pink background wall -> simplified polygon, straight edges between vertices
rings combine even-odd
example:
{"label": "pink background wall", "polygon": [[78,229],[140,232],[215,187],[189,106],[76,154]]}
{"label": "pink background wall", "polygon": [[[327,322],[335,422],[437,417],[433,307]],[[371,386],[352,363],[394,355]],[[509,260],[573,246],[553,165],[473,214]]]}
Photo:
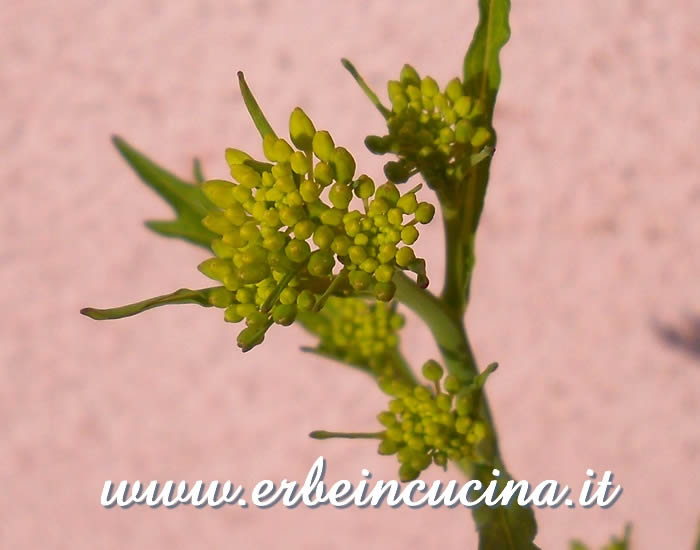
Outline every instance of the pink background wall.
{"label": "pink background wall", "polygon": [[[363,171],[379,176],[381,163],[362,148],[364,134],[382,130],[382,121],[341,67],[339,57],[349,56],[378,90],[408,61],[444,82],[456,74],[476,20],[475,1],[308,2],[282,1],[180,2],[23,2],[7,0],[1,5],[0,244],[0,548],[206,548],[470,548],[476,539],[468,512],[457,510],[292,510],[101,509],[98,500],[104,479],[231,479],[251,487],[259,479],[301,478],[319,453],[328,457],[328,479],[358,479],[362,466],[384,479],[396,476],[396,464],[363,442],[313,442],[305,434],[317,428],[374,429],[374,415],[386,400],[361,374],[295,351],[312,340],[298,328],[274,330],[267,345],[243,357],[234,346],[234,333],[217,311],[180,306],[113,323],[96,323],[77,314],[81,306],[112,306],[206,281],[194,268],[206,253],[179,242],[162,240],[143,229],[142,220],[170,215],[168,208],[140,184],[110,146],[109,134],[118,133],[181,175],[189,174],[191,155],[200,155],[208,177],[226,176],[222,152],[227,145],[258,152],[256,133],[236,92],[235,71],[242,68],[273,124],[281,129],[296,104],[356,154]],[[700,4],[694,1],[543,1],[513,2],[513,37],[503,54],[504,81],[496,118],[500,139],[478,245],[478,261],[468,322],[479,360],[502,363],[488,385],[506,459],[516,476],[533,481],[552,478],[578,487],[587,468],[613,470],[626,491],[610,510],[538,510],[542,548],[563,548],[572,535],[599,544],[633,520],[637,549],[690,548],[700,510],[700,441],[698,331],[690,325],[700,312],[700,193],[697,156]],[[443,271],[440,227],[435,224],[418,241],[438,290]],[[406,352],[418,361],[436,355],[427,331],[411,316],[404,338]],[[678,331],[687,347],[668,345],[654,328],[657,321]]]}

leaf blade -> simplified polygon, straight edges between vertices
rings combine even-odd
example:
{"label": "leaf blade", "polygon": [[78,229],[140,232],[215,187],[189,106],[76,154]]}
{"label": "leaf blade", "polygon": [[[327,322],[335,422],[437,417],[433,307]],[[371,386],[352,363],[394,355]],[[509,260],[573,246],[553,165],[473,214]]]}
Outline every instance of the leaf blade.
{"label": "leaf blade", "polygon": [[206,215],[211,205],[204,195],[199,186],[185,182],[160,166],[118,136],[113,136],[112,141],[118,151],[143,182],[147,185],[170,205],[176,215],[175,220],[155,220],[146,222],[147,227],[153,231],[163,236],[182,239],[208,249],[212,240],[216,238],[215,234],[206,229],[201,223],[202,218]]}
{"label": "leaf blade", "polygon": [[158,296],[137,302],[113,308],[99,309],[90,307],[81,309],[80,313],[94,320],[114,320],[123,318],[133,316],[153,308],[174,304],[197,304],[206,307],[211,307],[212,305],[209,301],[209,296],[213,290],[223,287],[210,287],[205,289],[194,290],[183,288],[168,294]]}
{"label": "leaf blade", "polygon": [[500,51],[510,37],[509,15],[510,9],[510,0],[479,0],[479,21],[472,40],[464,59],[463,76],[467,93],[483,101],[487,120],[491,124],[496,97],[501,79],[501,71],[499,57]]}

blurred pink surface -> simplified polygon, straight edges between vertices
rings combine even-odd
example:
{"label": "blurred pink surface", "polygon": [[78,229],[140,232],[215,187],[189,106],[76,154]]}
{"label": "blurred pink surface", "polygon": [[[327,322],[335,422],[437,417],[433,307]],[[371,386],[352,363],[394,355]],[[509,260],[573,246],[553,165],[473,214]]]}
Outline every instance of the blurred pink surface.
{"label": "blurred pink surface", "polygon": [[[382,120],[341,67],[338,58],[348,56],[377,90],[407,62],[445,82],[460,71],[462,56],[476,22],[475,2],[282,2],[5,2],[0,9],[2,200],[0,222],[0,425],[0,547],[25,549],[208,548],[471,548],[477,540],[469,513],[462,510],[207,509],[102,509],[98,501],[104,480],[232,480],[250,487],[260,479],[302,478],[318,454],[328,458],[327,478],[359,480],[364,466],[383,479],[396,477],[394,459],[376,456],[374,444],[350,441],[318,442],[306,438],[311,429],[372,429],[385,398],[359,373],[296,351],[313,340],[297,328],[273,330],[268,344],[244,356],[234,346],[234,332],[217,311],[179,305],[115,323],[97,323],[77,314],[81,306],[113,306],[206,281],[194,268],[206,253],[183,243],[160,239],[143,228],[142,220],[170,216],[168,208],[139,183],[108,142],[116,132],[166,166],[187,176],[193,154],[201,158],[208,177],[226,177],[223,148],[232,145],[257,153],[260,144],[235,88],[235,70],[242,69],[274,126],[282,129],[296,104],[356,154],[362,170],[379,177],[382,163],[361,145],[365,133],[382,131]],[[579,487],[586,469],[613,470],[625,493],[611,509],[537,510],[542,549],[564,548],[572,536],[598,545],[633,521],[635,549],[690,548],[700,511],[700,367],[697,356],[660,338],[655,321],[683,330],[685,318],[700,313],[700,163],[697,156],[700,4],[694,1],[544,2],[513,2],[511,41],[502,54],[504,78],[495,119],[500,138],[477,249],[478,259],[468,323],[479,360],[498,360],[502,367],[488,385],[507,463],[516,476],[536,482],[548,478]],[[403,348],[417,362],[437,354],[427,331],[410,315]],[[442,275],[442,240],[438,223],[418,241],[438,291]]]}

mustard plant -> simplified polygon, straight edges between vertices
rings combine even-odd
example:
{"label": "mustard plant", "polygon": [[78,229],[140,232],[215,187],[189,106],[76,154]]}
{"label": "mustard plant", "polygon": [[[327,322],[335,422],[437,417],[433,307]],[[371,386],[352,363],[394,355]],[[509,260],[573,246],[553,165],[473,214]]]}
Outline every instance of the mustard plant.
{"label": "mustard plant", "polygon": [[[388,104],[384,104],[348,60],[341,61],[385,121],[387,127],[370,131],[364,143],[372,153],[388,156],[382,178],[372,177],[359,170],[353,155],[298,107],[291,109],[286,138],[274,132],[241,72],[238,79],[243,99],[260,136],[261,151],[250,153],[231,147],[223,153],[232,179],[204,180],[196,162],[193,182],[184,181],[162,168],[118,137],[113,143],[138,175],[174,208],[175,220],[146,222],[152,231],[204,247],[213,254],[197,268],[216,284],[199,290],[184,289],[121,307],[106,309],[85,308],[82,313],[94,319],[118,319],[166,304],[191,303],[217,308],[225,321],[234,324],[239,348],[246,353],[263,343],[270,325],[300,324],[317,337],[317,345],[306,350],[365,371],[388,396],[386,409],[378,413],[374,432],[314,431],[311,438],[367,438],[376,440],[379,455],[394,456],[401,481],[413,480],[432,465],[443,468],[453,461],[468,477],[503,487],[511,478],[503,461],[484,389],[488,378],[497,368],[496,362],[480,369],[471,349],[463,321],[468,302],[475,257],[474,244],[497,140],[492,118],[501,77],[499,53],[509,38],[509,0],[479,0],[479,20],[460,75],[442,84],[406,64],[387,85]],[[534,549],[537,530],[533,511],[514,502],[506,506],[473,509],[480,549]],[[442,355],[415,371],[400,352],[399,334],[404,322],[398,305],[414,310],[432,332]],[[420,238],[420,225],[435,223],[436,206],[440,209],[446,242],[446,275],[440,295],[429,284],[429,267],[411,248]],[[416,194],[423,184],[434,192],[435,202],[420,202]],[[627,548],[628,535],[613,548]]]}

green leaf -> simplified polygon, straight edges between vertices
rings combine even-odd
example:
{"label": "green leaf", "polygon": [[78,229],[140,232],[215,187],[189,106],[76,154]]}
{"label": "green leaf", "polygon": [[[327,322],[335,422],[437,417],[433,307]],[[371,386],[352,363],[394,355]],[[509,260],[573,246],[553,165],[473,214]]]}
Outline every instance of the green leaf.
{"label": "green leaf", "polygon": [[570,542],[570,550],[591,550],[588,546],[577,540],[575,540]]}
{"label": "green leaf", "polygon": [[[521,507],[514,501],[508,506],[499,506],[493,507],[481,506],[473,509],[473,515],[479,534],[479,550],[540,550],[533,542],[537,533],[537,527],[532,509],[528,507]],[[485,487],[494,479],[491,472],[492,466],[479,466],[475,468],[475,475]],[[498,480],[498,491],[502,490],[510,477],[500,468],[502,473]]]}
{"label": "green leaf", "polygon": [[695,550],[700,550],[700,522],[698,522],[698,533],[696,542],[695,546]]}
{"label": "green leaf", "polygon": [[86,308],[81,309],[80,313],[95,320],[112,320],[119,319],[135,315],[150,309],[165,305],[176,304],[197,304],[206,307],[211,307],[209,300],[210,292],[223,287],[212,287],[204,289],[192,290],[184,288],[169,294],[159,296],[134,303],[118,307],[106,309]]}
{"label": "green leaf", "polygon": [[371,89],[352,63],[348,59],[342,58],[341,62],[344,68],[348,71],[365,94],[376,108],[377,108],[384,118],[388,118],[391,112],[392,111],[382,104],[375,92]]}
{"label": "green leaf", "polygon": [[499,53],[510,37],[509,20],[510,0],[479,0],[479,21],[464,60],[463,69],[463,78],[466,93],[479,101],[483,107],[483,122],[490,130],[493,136],[493,144],[471,158],[472,168],[466,180],[463,202],[457,212],[447,213],[451,220],[446,220],[446,234],[448,249],[448,272],[443,296],[448,303],[455,304],[455,309],[461,316],[468,302],[471,277],[474,264],[474,238],[483,209],[493,151],[491,147],[496,145],[496,133],[492,125],[493,113],[501,78]]}
{"label": "green leaf", "polygon": [[201,184],[205,181],[205,177],[204,177],[200,160],[196,157],[193,161],[193,177],[196,184]]}
{"label": "green leaf", "polygon": [[483,102],[487,121],[491,123],[497,92],[500,84],[501,74],[499,55],[501,49],[510,38],[510,30],[508,18],[510,9],[510,0],[479,0],[479,21],[464,61],[463,76],[467,93]]}
{"label": "green leaf", "polygon": [[262,138],[269,134],[276,137],[276,134],[264,115],[260,107],[247,84],[245,80],[243,72],[239,71],[238,75],[240,90],[247,109]]}
{"label": "green leaf", "polygon": [[194,244],[207,248],[216,236],[202,225],[201,221],[212,206],[198,186],[183,181],[156,164],[121,138],[115,135],[112,142],[129,164],[145,183],[173,207],[177,217],[173,220],[161,220],[147,221],[146,226],[155,232],[167,237],[181,238]]}

